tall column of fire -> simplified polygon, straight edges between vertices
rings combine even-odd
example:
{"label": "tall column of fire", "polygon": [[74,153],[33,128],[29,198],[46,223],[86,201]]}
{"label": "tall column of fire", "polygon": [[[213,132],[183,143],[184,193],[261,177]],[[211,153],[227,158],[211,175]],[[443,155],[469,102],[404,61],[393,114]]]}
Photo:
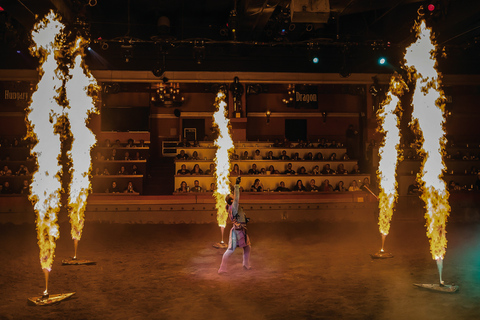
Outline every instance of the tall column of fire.
{"label": "tall column of fire", "polygon": [[216,200],[217,218],[217,222],[221,229],[222,238],[221,243],[224,244],[223,239],[224,229],[226,225],[226,221],[228,216],[226,209],[225,197],[231,193],[229,177],[230,173],[230,161],[229,157],[234,148],[233,141],[230,134],[229,127],[229,120],[227,116],[226,102],[225,101],[226,97],[225,92],[220,90],[217,95],[215,101],[216,111],[213,116],[214,120],[214,124],[218,129],[218,136],[214,143],[217,148],[214,161],[215,161],[215,167],[216,189],[213,194]]}
{"label": "tall column of fire", "polygon": [[445,170],[445,165],[443,158],[446,140],[443,126],[445,122],[444,113],[444,95],[440,85],[440,76],[436,69],[437,63],[434,55],[436,51],[436,45],[430,29],[426,27],[426,23],[423,19],[419,24],[415,25],[418,39],[407,50],[405,57],[405,64],[413,76],[416,85],[412,102],[414,109],[412,115],[415,129],[420,136],[420,141],[422,145],[420,152],[423,157],[421,168],[417,177],[422,193],[421,197],[425,204],[426,211],[425,216],[427,223],[427,235],[430,241],[430,249],[433,259],[436,260],[440,278],[440,284],[443,284],[442,276],[443,260],[446,250],[446,223],[450,210],[448,199],[449,195],[446,184],[442,177]]}
{"label": "tall column of fire", "polygon": [[59,173],[61,169],[59,162],[59,156],[61,152],[61,143],[59,135],[54,131],[58,118],[62,114],[63,108],[58,104],[59,95],[62,85],[61,71],[57,69],[57,62],[54,56],[61,50],[61,38],[64,26],[52,11],[46,17],[35,25],[31,35],[34,43],[30,48],[31,53],[41,58],[38,70],[41,77],[36,90],[32,95],[27,117],[29,135],[37,141],[31,152],[36,156],[37,169],[33,174],[29,199],[33,203],[36,216],[36,223],[38,243],[40,250],[40,262],[45,275],[46,288],[44,294],[48,295],[48,275],[51,270],[56,246],[55,241],[60,236],[56,218],[60,208],[60,197],[61,183],[59,177]]}
{"label": "tall column of fire", "polygon": [[377,174],[379,182],[379,230],[382,236],[382,246],[379,254],[381,255],[384,251],[384,245],[385,239],[389,232],[391,219],[393,214],[393,208],[397,198],[397,192],[396,169],[398,164],[401,160],[401,154],[399,150],[400,137],[399,126],[399,122],[401,111],[399,96],[403,95],[403,90],[405,85],[398,75],[391,77],[390,86],[386,98],[377,114],[380,124],[379,131],[385,135],[380,145],[379,154],[380,159]]}
{"label": "tall column of fire", "polygon": [[96,137],[86,125],[90,114],[96,110],[94,102],[91,96],[94,91],[98,88],[95,80],[83,62],[83,50],[86,44],[86,40],[80,37],[77,37],[74,48],[72,48],[74,59],[71,71],[71,78],[66,82],[65,86],[69,107],[66,111],[70,126],[71,133],[73,138],[71,150],[69,152],[69,157],[72,162],[72,175],[70,183],[69,204],[69,214],[71,226],[71,235],[74,242],[75,250],[74,259],[76,259],[78,242],[81,238],[84,224],[84,213],[91,186],[89,175],[91,168],[91,149],[96,143]]}

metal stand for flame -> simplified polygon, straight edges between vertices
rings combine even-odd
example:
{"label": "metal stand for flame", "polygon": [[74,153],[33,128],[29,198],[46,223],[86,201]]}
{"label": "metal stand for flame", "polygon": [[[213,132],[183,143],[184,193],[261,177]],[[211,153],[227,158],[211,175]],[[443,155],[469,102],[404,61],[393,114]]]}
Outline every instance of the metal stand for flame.
{"label": "metal stand for flame", "polygon": [[62,265],[94,265],[97,263],[96,262],[88,260],[82,259],[77,259],[77,249],[79,240],[74,240],[74,244],[75,252],[74,257],[72,257],[67,259],[63,259],[62,261]]}
{"label": "metal stand for flame", "polygon": [[390,253],[384,251],[384,244],[386,236],[385,234],[382,234],[382,245],[381,250],[374,254],[371,254],[372,259],[382,259],[393,258],[393,255]]}
{"label": "metal stand for flame", "polygon": [[453,285],[446,285],[442,279],[443,263],[443,258],[439,258],[435,261],[437,261],[437,266],[439,273],[439,283],[437,284],[420,284],[414,283],[413,285],[418,287],[432,291],[440,292],[445,293],[454,293],[458,291],[459,290],[459,286]]}
{"label": "metal stand for flame", "polygon": [[221,232],[221,242],[216,242],[218,243],[213,244],[213,248],[214,247],[218,249],[225,249],[227,248],[227,244],[223,241],[224,237],[224,232],[225,226],[220,226]]}
{"label": "metal stand for flame", "polygon": [[48,285],[49,271],[46,269],[44,269],[46,288],[42,295],[33,297],[27,299],[27,303],[30,305],[39,306],[45,306],[57,304],[64,300],[68,299],[73,296],[76,292],[50,295],[48,292]]}

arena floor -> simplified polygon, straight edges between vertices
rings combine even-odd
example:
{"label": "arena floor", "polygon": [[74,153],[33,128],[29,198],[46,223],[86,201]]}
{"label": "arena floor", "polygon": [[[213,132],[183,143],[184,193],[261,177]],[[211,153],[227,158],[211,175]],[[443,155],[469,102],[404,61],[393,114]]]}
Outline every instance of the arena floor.
{"label": "arena floor", "polygon": [[266,223],[250,223],[249,230],[252,241],[251,271],[242,269],[240,249],[232,255],[227,275],[216,274],[223,252],[211,246],[221,235],[216,225],[156,225],[87,223],[79,249],[79,258],[95,260],[98,264],[90,266],[61,266],[61,260],[73,255],[73,242],[69,239],[69,223],[63,223],[49,286],[49,293],[76,292],[74,298],[57,305],[44,307],[27,306],[27,298],[41,293],[44,289],[44,278],[39,263],[34,224],[13,225],[7,224],[0,225],[0,319],[272,319],[480,319],[480,223],[452,223],[448,225],[448,245],[443,274],[445,282],[460,285],[459,292],[452,294],[434,293],[414,287],[412,283],[436,283],[438,279],[436,264],[431,258],[423,222],[405,221],[394,221],[385,247],[396,256],[392,259],[372,260],[369,254],[378,251],[381,242],[375,221],[359,223],[350,222]]}

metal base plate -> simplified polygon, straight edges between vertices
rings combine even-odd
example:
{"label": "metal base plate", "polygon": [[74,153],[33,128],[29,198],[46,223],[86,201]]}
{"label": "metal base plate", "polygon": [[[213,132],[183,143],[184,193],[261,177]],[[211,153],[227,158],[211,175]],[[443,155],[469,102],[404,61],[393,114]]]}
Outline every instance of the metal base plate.
{"label": "metal base plate", "polygon": [[380,251],[374,254],[371,254],[372,259],[382,259],[393,258],[393,255],[391,253],[383,252]]}
{"label": "metal base plate", "polygon": [[417,284],[415,283],[412,285],[429,290],[446,293],[453,293],[459,290],[459,286],[454,285],[450,285],[430,284]]}
{"label": "metal base plate", "polygon": [[27,303],[30,305],[41,306],[53,305],[58,303],[71,297],[76,293],[74,292],[72,293],[67,293],[57,294],[45,296],[40,296],[32,297],[27,299]]}
{"label": "metal base plate", "polygon": [[213,244],[213,247],[219,249],[225,249],[227,248],[227,244],[226,243],[222,243],[221,242]]}
{"label": "metal base plate", "polygon": [[96,263],[96,262],[88,260],[82,259],[77,259],[70,258],[66,259],[63,259],[62,261],[62,265],[95,265]]}

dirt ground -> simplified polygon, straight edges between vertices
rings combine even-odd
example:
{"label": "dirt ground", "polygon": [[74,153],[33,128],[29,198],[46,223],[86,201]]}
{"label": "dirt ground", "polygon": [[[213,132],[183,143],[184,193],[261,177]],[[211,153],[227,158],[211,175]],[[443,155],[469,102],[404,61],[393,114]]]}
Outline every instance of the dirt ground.
{"label": "dirt ground", "polygon": [[43,307],[27,306],[27,297],[38,295],[44,290],[44,278],[38,259],[38,250],[34,225],[0,225],[0,319],[267,319],[450,319],[480,319],[480,224],[464,223],[448,224],[448,245],[443,274],[445,282],[460,285],[459,292],[452,294],[434,293],[414,287],[412,283],[438,283],[437,264],[431,259],[423,221],[394,221],[385,247],[396,256],[392,259],[372,260],[369,255],[379,249],[381,240],[374,220],[364,223],[340,222],[276,223],[270,224],[250,223],[249,230],[252,241],[251,271],[243,270],[241,250],[236,251],[229,262],[229,274],[217,275],[223,250],[214,249],[211,245],[220,238],[219,228],[214,225],[127,225],[87,222],[79,249],[79,257],[96,261],[94,266],[61,266],[61,260],[73,255],[73,243],[69,236],[69,223],[62,223],[49,285],[50,293],[76,292],[74,298],[53,306]]}

